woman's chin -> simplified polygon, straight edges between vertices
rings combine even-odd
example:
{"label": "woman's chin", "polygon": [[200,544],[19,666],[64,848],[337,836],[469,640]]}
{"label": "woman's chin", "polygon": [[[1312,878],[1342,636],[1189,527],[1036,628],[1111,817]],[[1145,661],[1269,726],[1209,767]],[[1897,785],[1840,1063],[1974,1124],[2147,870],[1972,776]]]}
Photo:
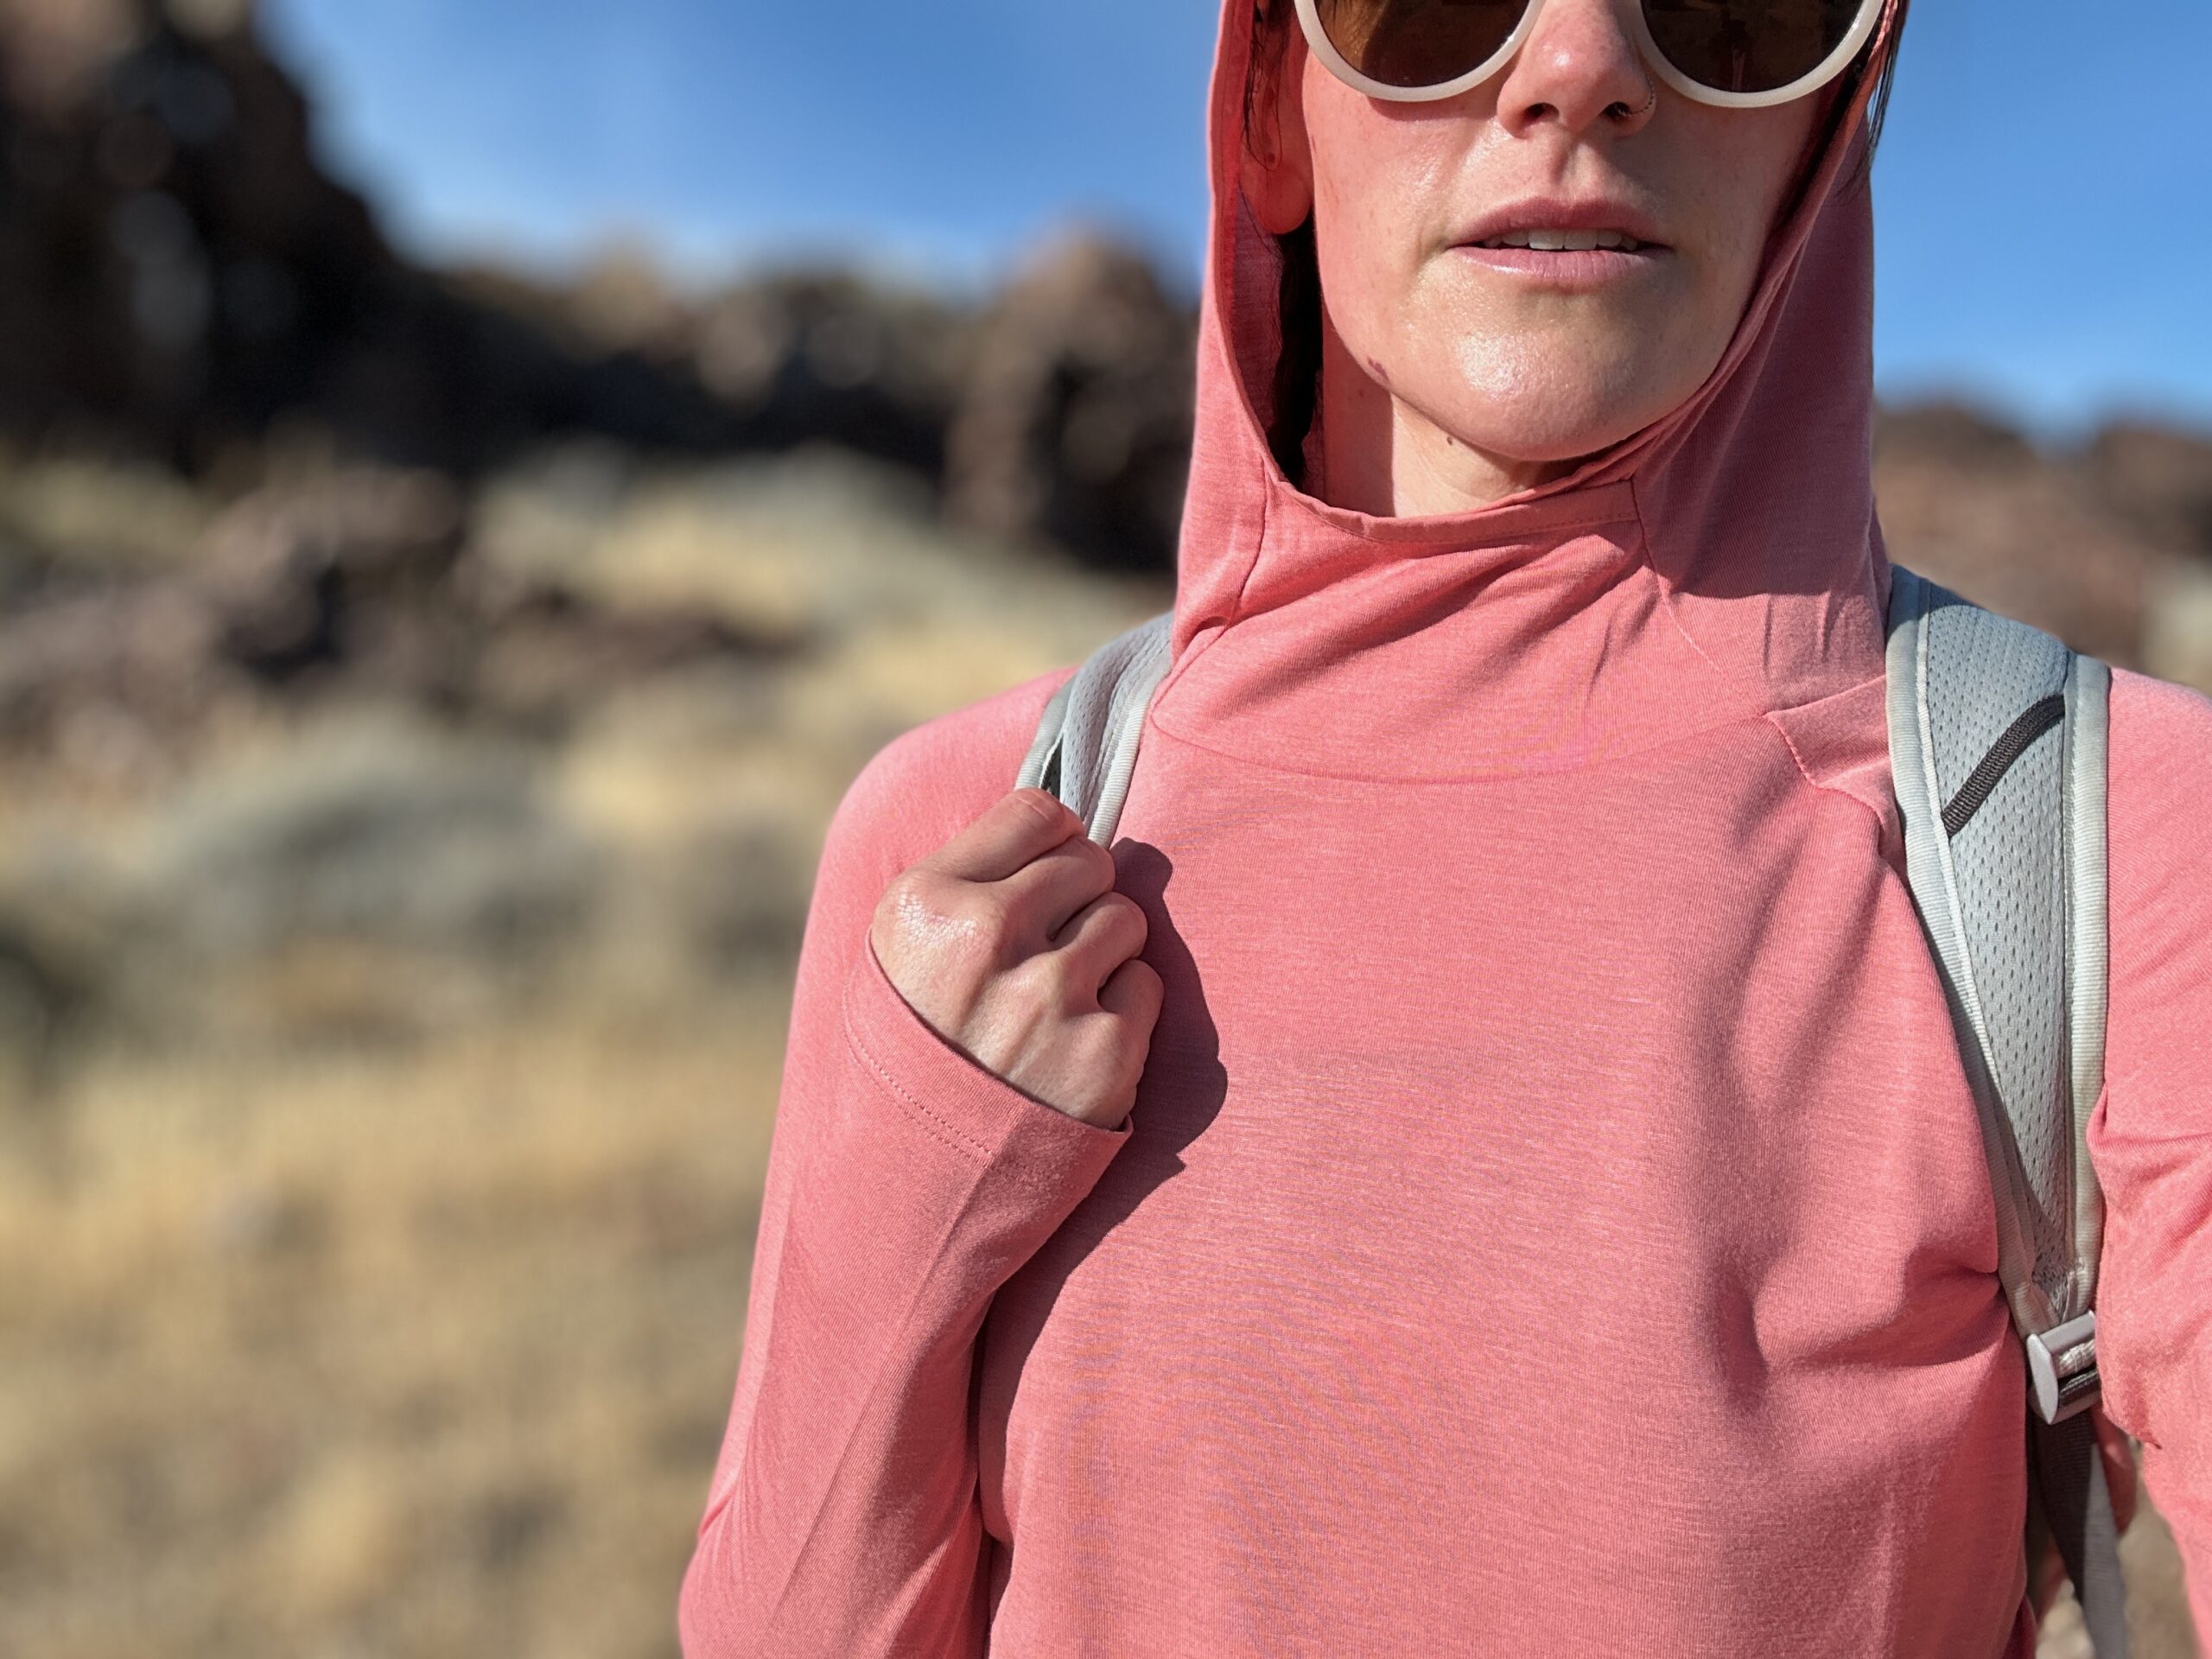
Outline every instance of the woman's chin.
{"label": "woman's chin", "polygon": [[1651,409],[1649,399],[1625,399],[1593,387],[1560,390],[1525,389],[1515,394],[1454,397],[1432,418],[1453,442],[1504,461],[1550,463],[1570,461],[1598,452],[1642,429],[1673,404]]}
{"label": "woman's chin", "polygon": [[1428,386],[1429,399],[1411,386],[1407,389],[1455,439],[1491,453],[1538,460],[1560,460],[1592,453],[1658,419],[1694,391],[1704,372],[1654,353],[1652,332],[1540,328],[1515,335],[1463,334],[1454,361],[1437,364],[1452,379]]}

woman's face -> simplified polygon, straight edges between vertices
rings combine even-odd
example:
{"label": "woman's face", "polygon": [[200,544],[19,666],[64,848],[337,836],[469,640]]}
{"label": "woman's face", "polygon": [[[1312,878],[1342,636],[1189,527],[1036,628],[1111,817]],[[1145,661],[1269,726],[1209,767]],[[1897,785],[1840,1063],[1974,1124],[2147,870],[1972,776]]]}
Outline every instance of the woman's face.
{"label": "woman's face", "polygon": [[[1352,397],[1390,403],[1401,446],[1413,427],[1428,426],[1438,442],[1520,462],[1565,461],[1600,449],[1667,413],[1697,389],[1719,359],[1751,295],[1767,234],[1801,159],[1844,81],[1781,105],[1727,111],[1691,101],[1648,74],[1618,0],[1548,0],[1530,36],[1500,74],[1452,99],[1408,105],[1372,99],[1336,79],[1309,51],[1293,19],[1279,73],[1259,86],[1244,162],[1243,187],[1263,227],[1281,234],[1312,216],[1325,311],[1335,339],[1325,341],[1325,381],[1348,370],[1365,380]],[[1637,214],[1664,247],[1593,261],[1523,251],[1489,254],[1466,240],[1477,216],[1529,196],[1612,201]],[[1332,420],[1345,400],[1328,388],[1324,408]]]}

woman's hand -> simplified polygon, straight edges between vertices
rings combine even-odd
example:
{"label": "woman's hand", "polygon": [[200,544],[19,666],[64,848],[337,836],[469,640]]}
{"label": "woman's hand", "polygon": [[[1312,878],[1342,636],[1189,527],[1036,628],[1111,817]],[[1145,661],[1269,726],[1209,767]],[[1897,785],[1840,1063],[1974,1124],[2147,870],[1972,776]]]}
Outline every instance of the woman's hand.
{"label": "woman's hand", "polygon": [[1116,867],[1110,852],[1089,839],[1077,816],[1045,790],[1012,790],[938,850],[895,876],[884,892],[870,923],[869,939],[893,985],[929,1025],[989,1071],[1047,1105],[1099,1127],[1117,1128],[1131,1109],[1162,998],[1159,975],[1137,957],[1148,931],[1144,911],[1115,889]]}

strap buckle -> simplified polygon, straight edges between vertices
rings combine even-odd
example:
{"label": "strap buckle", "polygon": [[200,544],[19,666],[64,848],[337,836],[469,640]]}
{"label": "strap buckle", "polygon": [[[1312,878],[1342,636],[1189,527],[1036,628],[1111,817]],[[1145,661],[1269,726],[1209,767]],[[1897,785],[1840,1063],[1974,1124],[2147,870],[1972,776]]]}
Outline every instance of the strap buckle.
{"label": "strap buckle", "polygon": [[2033,1409],[2048,1424],[2061,1422],[2098,1402],[2101,1389],[2094,1351],[2095,1315],[2093,1310],[2043,1332],[2029,1334],[2024,1339],[2031,1379]]}

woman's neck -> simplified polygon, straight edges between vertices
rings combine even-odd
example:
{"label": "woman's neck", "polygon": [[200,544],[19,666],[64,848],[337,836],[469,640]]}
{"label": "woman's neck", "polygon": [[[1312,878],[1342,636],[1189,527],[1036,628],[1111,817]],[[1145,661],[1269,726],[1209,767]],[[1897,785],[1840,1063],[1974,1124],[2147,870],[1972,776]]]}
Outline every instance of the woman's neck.
{"label": "woman's neck", "polygon": [[1401,401],[1352,357],[1324,313],[1321,384],[1315,415],[1320,442],[1307,444],[1308,454],[1319,450],[1319,474],[1306,480],[1306,493],[1334,505],[1384,518],[1465,512],[1567,474],[1577,461],[1529,461],[1487,453],[1464,442]]}

